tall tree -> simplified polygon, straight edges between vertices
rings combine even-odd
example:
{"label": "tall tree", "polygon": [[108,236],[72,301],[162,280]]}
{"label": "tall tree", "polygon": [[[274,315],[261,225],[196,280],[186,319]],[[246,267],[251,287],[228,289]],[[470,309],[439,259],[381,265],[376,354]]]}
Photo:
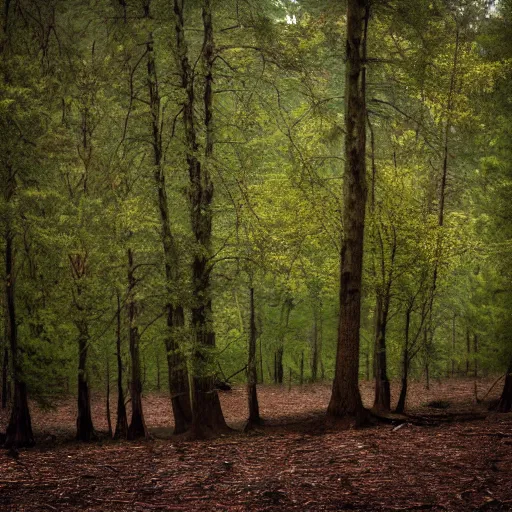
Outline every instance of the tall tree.
{"label": "tall tree", "polygon": [[364,421],[365,415],[359,388],[359,347],[362,281],[363,247],[367,193],[366,178],[366,107],[365,50],[370,10],[369,0],[348,0],[347,7],[346,60],[345,79],[345,167],[343,189],[343,234],[341,250],[340,289],[340,306],[336,363],[332,393],[328,408],[328,414],[337,417],[351,416],[358,422]]}

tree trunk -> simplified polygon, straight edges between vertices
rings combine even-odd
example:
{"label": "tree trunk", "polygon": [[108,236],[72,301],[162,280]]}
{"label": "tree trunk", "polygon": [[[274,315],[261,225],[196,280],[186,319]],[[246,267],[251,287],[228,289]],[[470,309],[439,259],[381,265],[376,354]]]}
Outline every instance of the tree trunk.
{"label": "tree trunk", "polygon": [[113,438],[112,422],[111,422],[110,399],[110,366],[109,359],[107,353],[106,366],[106,415],[108,428],[108,432],[109,438]]}
{"label": "tree trunk", "polygon": [[[4,349],[3,363],[2,368],[2,402],[1,406],[4,410],[7,406],[8,396],[8,384],[9,362],[9,350],[7,346]],[[7,340],[7,335],[6,338]]]}
{"label": "tree trunk", "polygon": [[384,294],[378,291],[377,296],[377,306],[375,332],[376,351],[377,361],[376,367],[375,394],[374,408],[379,411],[387,412],[391,409],[390,383],[387,374],[386,332],[388,317],[390,298],[388,293]]}
{"label": "tree trunk", "polygon": [[301,352],[300,369],[299,382],[301,387],[303,386],[304,382],[304,353],[303,351]]}
{"label": "tree trunk", "polygon": [[275,383],[279,384],[283,384],[284,375],[283,358],[283,353],[284,349],[282,345],[276,350],[275,355]]}
{"label": "tree trunk", "polygon": [[367,190],[366,185],[366,110],[365,77],[363,57],[369,16],[369,3],[365,0],[348,0],[347,11],[346,69],[345,102],[346,106],[345,119],[346,128],[345,143],[345,166],[343,192],[343,235],[341,253],[340,292],[340,307],[335,374],[330,402],[328,408],[328,414],[337,417],[350,416],[355,418],[357,423],[363,423],[367,414],[363,407],[359,387],[359,335],[360,325],[364,228]]}
{"label": "tree trunk", "polygon": [[453,378],[455,374],[455,364],[456,342],[456,317],[457,317],[456,313],[454,313],[452,321],[452,350],[451,371],[451,377]]}
{"label": "tree trunk", "polygon": [[280,326],[279,341],[279,345],[276,354],[276,382],[279,384],[283,384],[284,378],[284,370],[283,361],[285,340],[289,324],[289,319],[291,311],[293,307],[293,300],[288,296],[284,301],[281,310],[279,326]]}
{"label": "tree trunk", "polygon": [[[7,219],[7,226],[5,240],[5,289],[8,332],[8,336],[12,361],[12,378],[14,385],[14,396],[9,423],[6,432],[5,447],[19,447],[32,446],[34,442],[27,393],[27,388],[22,376],[18,347],[18,337],[15,294],[14,241],[14,234],[11,227],[10,219]],[[9,173],[5,196],[7,204],[12,198],[16,188],[15,178],[12,168],[8,166]]]}
{"label": "tree trunk", "polygon": [[254,293],[254,288],[250,287],[250,331],[248,357],[248,373],[247,371],[248,381],[247,387],[249,415],[248,425],[255,425],[260,424],[261,421],[259,413],[259,408],[257,394],[257,376],[256,353],[257,333],[256,329],[255,316]]}
{"label": "tree trunk", "polygon": [[123,382],[123,369],[121,349],[121,344],[122,340],[121,335],[121,304],[119,292],[117,292],[117,312],[116,316],[117,320],[116,337],[116,346],[117,368],[118,371],[117,376],[117,389],[118,393],[117,414],[117,419],[114,437],[116,439],[127,439],[128,435],[128,426],[124,395]]}
{"label": "tree trunk", "polygon": [[512,358],[511,358],[507,372],[504,385],[503,391],[497,408],[498,412],[505,413],[512,411]]}
{"label": "tree trunk", "polygon": [[477,378],[478,376],[478,335],[474,334],[473,338],[474,346],[474,377]]}
{"label": "tree trunk", "polygon": [[466,329],[466,350],[467,348],[466,355],[466,376],[470,375],[469,374],[470,364],[471,344],[470,337],[470,333],[469,329]]}
{"label": "tree trunk", "polygon": [[128,258],[128,313],[129,343],[131,362],[131,381],[130,385],[132,416],[128,431],[128,439],[147,438],[148,434],[145,423],[142,402],[142,393],[141,370],[140,359],[139,336],[137,321],[137,306],[135,296],[136,279],[134,274],[135,268],[133,255],[133,251],[129,248],[127,252]]}
{"label": "tree trunk", "polygon": [[396,413],[400,414],[404,413],[406,404],[408,383],[409,359],[409,335],[410,329],[411,307],[406,310],[404,345],[402,367],[402,382],[401,389],[398,402],[395,411]]}
{"label": "tree trunk", "polygon": [[182,117],[185,135],[186,153],[190,183],[190,206],[191,224],[196,244],[192,265],[192,327],[194,342],[192,389],[192,436],[197,437],[204,437],[218,432],[227,428],[222,412],[218,395],[214,387],[214,378],[211,368],[211,353],[215,343],[210,285],[210,273],[209,260],[212,254],[212,204],[214,189],[209,170],[213,154],[213,128],[212,124],[213,106],[213,77],[212,73],[214,56],[212,17],[210,0],[203,0],[202,13],[204,37],[201,57],[203,66],[204,92],[203,96],[205,141],[204,146],[204,158],[201,162],[198,158],[199,148],[195,120],[196,103],[193,72],[189,60],[184,28],[183,1],[174,0],[174,9],[176,25],[176,56],[183,94],[183,112]]}
{"label": "tree trunk", "polygon": [[312,346],[311,369],[311,381],[316,382],[318,378],[318,317],[318,313],[317,308],[315,303],[313,306],[313,317],[312,340]]}
{"label": "tree trunk", "polygon": [[[153,38],[151,32],[146,46],[148,55],[147,65],[148,73],[148,88],[151,114],[152,136],[155,169],[154,176],[157,189],[165,272],[168,301],[166,305],[167,313],[167,333],[165,339],[166,356],[168,369],[170,394],[175,426],[174,433],[179,434],[186,431],[189,427],[191,420],[191,407],[186,363],[178,340],[180,332],[184,325],[184,315],[183,308],[176,297],[180,284],[178,252],[175,239],[171,230],[171,225],[163,161],[161,106],[156,65],[154,57]],[[145,17],[150,18],[150,1],[145,3]],[[183,20],[181,14],[181,25]]]}
{"label": "tree trunk", "polygon": [[87,323],[83,320],[78,323],[79,330],[78,345],[79,354],[78,377],[78,414],[76,423],[77,427],[76,440],[81,441],[88,442],[97,438],[93,425],[91,411],[89,386],[87,380],[86,367],[89,337]]}

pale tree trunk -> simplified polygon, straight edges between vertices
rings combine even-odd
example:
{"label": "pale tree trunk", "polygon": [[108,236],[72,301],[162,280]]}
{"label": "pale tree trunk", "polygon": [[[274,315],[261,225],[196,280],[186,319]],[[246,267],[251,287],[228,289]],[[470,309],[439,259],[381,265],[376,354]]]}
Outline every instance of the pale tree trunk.
{"label": "pale tree trunk", "polygon": [[345,145],[345,166],[343,192],[343,235],[341,253],[340,292],[340,307],[335,374],[330,402],[328,408],[328,414],[337,417],[351,416],[355,418],[357,423],[365,422],[366,412],[363,407],[359,387],[359,346],[361,307],[363,249],[366,200],[367,195],[366,180],[366,114],[365,75],[363,57],[369,14],[369,4],[367,0],[348,0],[347,9],[347,27],[345,85],[345,122],[346,126]]}

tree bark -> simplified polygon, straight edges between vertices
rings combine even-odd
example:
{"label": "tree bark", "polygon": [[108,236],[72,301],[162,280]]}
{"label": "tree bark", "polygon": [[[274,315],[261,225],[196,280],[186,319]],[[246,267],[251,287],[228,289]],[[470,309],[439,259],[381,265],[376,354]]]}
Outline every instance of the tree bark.
{"label": "tree bark", "polygon": [[376,338],[376,354],[377,358],[375,386],[375,394],[374,409],[384,412],[390,411],[391,406],[390,383],[387,374],[386,331],[387,327],[390,299],[389,293],[377,293],[377,307],[375,332]]}
{"label": "tree bark", "polygon": [[313,306],[313,316],[312,339],[312,345],[311,368],[311,381],[315,383],[318,379],[319,353],[318,348],[318,309],[315,303]]}
{"label": "tree bark", "polygon": [[402,366],[402,376],[401,389],[398,402],[395,411],[397,413],[402,414],[405,410],[407,396],[409,365],[410,360],[409,351],[409,339],[411,312],[412,312],[411,308],[407,308],[406,312],[405,327],[404,346]]}
{"label": "tree bark", "polygon": [[[9,350],[7,346],[4,349],[3,361],[2,370],[2,401],[1,406],[4,410],[7,406],[8,396],[8,384],[9,362]],[[7,328],[6,330],[6,335],[7,333]],[[7,339],[7,334],[6,336],[6,341]]]}
{"label": "tree bark", "polygon": [[132,440],[138,438],[147,438],[148,434],[144,418],[142,402],[142,389],[139,340],[139,334],[137,322],[137,306],[135,296],[136,279],[134,274],[135,270],[133,251],[129,248],[127,252],[128,258],[128,313],[129,343],[131,362],[131,381],[130,385],[132,414],[130,424],[128,430],[128,438]]}
{"label": "tree bark", "polygon": [[364,62],[363,58],[365,39],[369,16],[369,3],[365,0],[348,0],[347,9],[347,25],[345,87],[345,122],[346,126],[345,145],[345,166],[343,192],[343,233],[341,253],[340,286],[340,307],[335,374],[330,402],[327,411],[329,415],[337,417],[351,416],[355,418],[357,423],[365,422],[366,412],[363,407],[359,387],[359,348],[364,228],[367,191],[366,182],[366,103]]}
{"label": "tree bark", "polygon": [[209,170],[213,153],[213,70],[214,50],[212,17],[210,0],[203,0],[202,12],[204,39],[201,57],[203,69],[204,89],[203,95],[205,140],[204,147],[204,159],[201,163],[197,157],[199,148],[195,122],[195,109],[196,103],[193,72],[189,60],[184,28],[183,1],[174,0],[174,9],[176,24],[176,51],[178,68],[184,95],[182,116],[186,145],[186,157],[189,171],[190,189],[190,205],[191,225],[196,244],[192,265],[192,307],[191,312],[194,343],[192,388],[192,436],[197,437],[209,436],[227,428],[221,408],[217,392],[214,388],[214,376],[212,372],[211,357],[212,350],[215,346],[215,335],[212,324],[213,323],[209,260],[212,254],[212,204],[214,189]]}
{"label": "tree bark", "polygon": [[[167,195],[166,180],[163,164],[161,105],[156,65],[154,57],[153,36],[150,32],[147,46],[147,67],[149,100],[151,113],[152,143],[154,158],[154,177],[157,189],[158,208],[160,216],[161,234],[164,256],[164,262],[166,282],[166,291],[168,298],[166,306],[167,314],[167,330],[165,342],[171,400],[175,426],[174,433],[179,434],[185,432],[189,427],[191,420],[191,408],[186,363],[179,342],[179,337],[184,325],[184,312],[178,296],[179,280],[179,260],[177,247],[171,228],[171,220]],[[150,0],[145,3],[145,18],[150,19]]]}
{"label": "tree bark", "polygon": [[259,408],[257,394],[257,374],[256,353],[257,333],[255,319],[254,288],[250,287],[250,326],[249,330],[250,334],[249,339],[248,362],[248,370],[247,374],[248,378],[247,390],[248,396],[248,403],[249,415],[248,424],[249,426],[260,424],[261,421],[259,413]]}
{"label": "tree bark", "polygon": [[80,320],[77,325],[79,329],[78,346],[79,354],[78,377],[78,414],[76,423],[77,427],[76,440],[87,442],[97,439],[97,436],[93,426],[90,401],[90,393],[87,379],[86,366],[88,351],[88,344],[89,340],[88,327],[85,320]]}
{"label": "tree bark", "polygon": [[[14,232],[12,228],[11,219],[8,218],[5,239],[5,289],[9,346],[12,359],[12,378],[14,385],[14,395],[9,424],[7,425],[5,447],[21,447],[30,446],[34,444],[28,400],[27,388],[22,375],[22,370],[19,355],[17,322],[16,307],[14,254]],[[15,176],[12,167],[8,164],[8,179],[5,189],[5,198],[8,204],[15,194],[16,186]]]}
{"label": "tree bark", "polygon": [[117,321],[116,334],[116,347],[117,369],[117,389],[118,393],[117,412],[117,421],[114,435],[114,439],[127,439],[128,435],[128,426],[123,385],[123,369],[121,349],[121,344],[122,340],[121,333],[121,302],[119,292],[117,292],[117,312],[116,317]]}
{"label": "tree bark", "polygon": [[502,413],[506,413],[512,411],[512,358],[511,358],[505,379],[504,387],[501,395],[497,410]]}

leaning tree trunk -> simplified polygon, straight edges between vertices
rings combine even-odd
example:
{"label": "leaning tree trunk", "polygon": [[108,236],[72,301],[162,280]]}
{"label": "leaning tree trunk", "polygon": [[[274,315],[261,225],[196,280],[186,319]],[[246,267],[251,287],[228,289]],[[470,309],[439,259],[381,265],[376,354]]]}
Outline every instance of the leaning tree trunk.
{"label": "leaning tree trunk", "polygon": [[497,408],[498,412],[506,413],[512,411],[512,358],[511,358],[507,372],[504,385],[503,391]]}
{"label": "leaning tree trunk", "polygon": [[[166,181],[163,162],[161,103],[156,65],[154,56],[153,37],[150,32],[146,46],[147,52],[147,68],[149,100],[151,115],[151,120],[154,163],[154,177],[157,190],[162,242],[164,255],[164,263],[168,301],[166,305],[167,315],[167,332],[165,338],[170,394],[175,426],[174,433],[179,434],[188,430],[192,418],[186,362],[182,353],[178,337],[184,325],[184,314],[183,307],[173,298],[179,285],[179,263],[178,252],[171,228],[171,221],[167,196]],[[144,8],[145,17],[150,19],[150,0],[146,0]]]}
{"label": "leaning tree trunk", "polygon": [[117,389],[118,393],[117,414],[117,419],[114,437],[114,439],[127,439],[128,435],[128,426],[123,387],[123,368],[121,352],[121,304],[119,292],[117,292],[117,312],[116,316],[117,320],[116,337],[117,375]]}
{"label": "leaning tree trunk", "polygon": [[[14,397],[12,405],[10,420],[7,428],[5,446],[10,447],[30,446],[34,444],[28,401],[27,388],[23,380],[19,356],[15,292],[14,246],[14,235],[8,218],[5,243],[5,289],[8,331],[8,335],[12,360],[12,378],[14,385]],[[15,177],[10,166],[5,195],[7,203],[11,200],[16,188]]]}
{"label": "leaning tree trunk", "polygon": [[247,388],[249,413],[248,426],[259,425],[261,421],[259,413],[259,407],[257,395],[257,374],[256,351],[257,333],[255,319],[254,288],[250,287],[250,332],[248,352],[248,379]]}
{"label": "leaning tree trunk", "polygon": [[194,87],[193,73],[189,60],[185,36],[182,1],[174,0],[174,9],[176,24],[176,55],[183,93],[183,111],[182,115],[186,146],[186,157],[188,166],[190,183],[190,204],[191,224],[196,244],[192,265],[192,302],[191,315],[194,343],[192,388],[192,436],[201,437],[213,434],[227,428],[222,411],[219,398],[214,386],[214,378],[211,368],[211,353],[215,346],[215,335],[212,324],[213,318],[210,285],[210,272],[209,263],[212,253],[212,204],[214,189],[209,170],[213,152],[213,129],[212,125],[213,105],[213,77],[212,73],[214,54],[212,17],[210,0],[204,0],[202,11],[204,38],[201,58],[204,71],[204,125],[205,135],[204,158],[202,162],[198,159],[199,148],[195,123],[196,101]]}
{"label": "leaning tree trunk", "polygon": [[340,307],[335,374],[330,402],[327,414],[338,417],[348,416],[355,417],[357,424],[365,420],[366,412],[362,404],[359,386],[359,348],[364,228],[367,191],[366,186],[366,114],[365,77],[363,57],[369,14],[369,4],[367,0],[348,0],[347,15],[346,70],[345,103],[346,107],[345,118],[346,129],[345,142],[345,155],[343,225],[344,229],[341,254],[340,291]]}

